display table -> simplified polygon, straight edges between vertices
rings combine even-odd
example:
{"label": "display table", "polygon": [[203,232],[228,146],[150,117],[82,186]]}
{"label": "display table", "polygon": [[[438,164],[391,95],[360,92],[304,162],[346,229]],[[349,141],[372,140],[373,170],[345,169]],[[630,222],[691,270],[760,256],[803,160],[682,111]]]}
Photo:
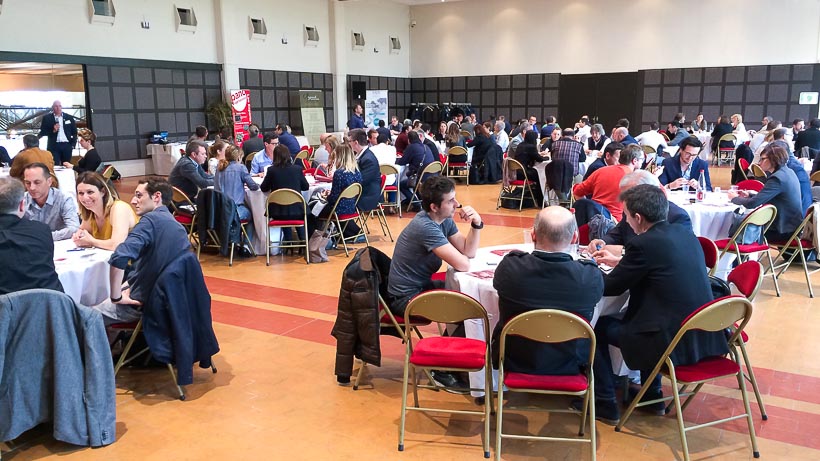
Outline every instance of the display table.
{"label": "display table", "polygon": [[71,239],[54,242],[54,256],[55,268],[65,293],[78,303],[87,306],[94,306],[109,298],[110,294],[109,276],[110,268],[108,261],[113,251],[91,248],[83,248],[76,252],[76,247]]}
{"label": "display table", "polygon": [[155,175],[164,176],[168,176],[173,168],[181,157],[186,147],[186,143],[173,143],[169,144],[147,144],[147,154],[151,157]]}
{"label": "display table", "polygon": [[[444,287],[469,295],[479,301],[487,312],[491,335],[498,322],[499,316],[498,295],[493,285],[494,272],[506,251],[514,249],[529,252],[533,251],[533,244],[515,244],[480,248],[475,257],[470,260],[470,270],[466,272],[456,272],[452,267],[448,268]],[[594,326],[600,316],[618,314],[625,308],[629,295],[626,293],[620,296],[604,297],[595,308],[591,323]],[[485,340],[484,335],[483,322],[479,320],[466,320],[464,324],[466,337],[471,338]],[[482,371],[469,373],[471,388],[479,389],[484,387],[484,372],[482,368]],[[497,370],[493,370],[493,389],[497,389],[498,376]],[[473,391],[472,395],[476,397],[483,395],[481,391]]]}

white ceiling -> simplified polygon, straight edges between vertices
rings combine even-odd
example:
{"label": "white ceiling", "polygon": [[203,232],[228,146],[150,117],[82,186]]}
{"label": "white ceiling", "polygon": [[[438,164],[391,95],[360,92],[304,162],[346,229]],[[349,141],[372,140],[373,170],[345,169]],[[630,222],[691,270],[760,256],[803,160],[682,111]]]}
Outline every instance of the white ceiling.
{"label": "white ceiling", "polygon": [[[416,5],[435,4],[442,3],[442,0],[391,0],[391,1],[412,6]],[[464,1],[462,0],[446,0],[447,4],[448,3],[459,1]]]}

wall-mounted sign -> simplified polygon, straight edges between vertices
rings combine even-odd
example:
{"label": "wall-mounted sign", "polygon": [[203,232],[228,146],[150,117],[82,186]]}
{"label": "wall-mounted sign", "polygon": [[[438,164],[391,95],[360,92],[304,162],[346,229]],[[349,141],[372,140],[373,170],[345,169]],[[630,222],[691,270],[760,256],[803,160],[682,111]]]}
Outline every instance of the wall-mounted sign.
{"label": "wall-mounted sign", "polygon": [[818,97],[820,93],[816,92],[801,92],[799,95],[799,104],[804,105],[813,105],[818,104]]}

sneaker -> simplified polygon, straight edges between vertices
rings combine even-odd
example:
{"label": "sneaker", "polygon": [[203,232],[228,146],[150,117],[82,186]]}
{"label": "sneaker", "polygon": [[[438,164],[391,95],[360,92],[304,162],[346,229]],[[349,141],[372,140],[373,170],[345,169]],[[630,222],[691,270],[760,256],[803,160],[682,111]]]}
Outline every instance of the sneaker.
{"label": "sneaker", "polygon": [[[652,404],[644,406],[636,407],[636,410],[646,414],[657,416],[664,416],[666,413],[666,402],[657,402]],[[663,393],[659,390],[655,391],[649,390],[644,395],[640,402],[644,402],[663,398]],[[639,388],[630,387],[628,391],[629,399],[630,403],[636,397],[640,390]]]}
{"label": "sneaker", "polygon": [[[606,424],[615,426],[620,422],[620,410],[615,400],[601,400],[595,399],[595,408],[596,420],[600,421]],[[583,411],[583,399],[573,399],[569,408],[579,412]]]}
{"label": "sneaker", "polygon": [[342,375],[337,375],[337,384],[340,386],[346,387],[351,385],[351,381],[350,376]]}
{"label": "sneaker", "polygon": [[470,393],[469,389],[469,384],[460,379],[453,374],[448,372],[433,370],[431,374],[435,383],[443,388],[444,391],[454,394],[466,395]]}

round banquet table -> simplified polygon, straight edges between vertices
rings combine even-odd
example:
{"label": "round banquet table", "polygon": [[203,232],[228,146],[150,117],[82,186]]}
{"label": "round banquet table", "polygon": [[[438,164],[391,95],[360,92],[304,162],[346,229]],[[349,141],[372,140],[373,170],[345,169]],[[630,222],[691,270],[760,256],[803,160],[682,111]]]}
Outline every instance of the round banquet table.
{"label": "round banquet table", "polygon": [[[533,244],[510,244],[480,248],[477,252],[476,256],[470,260],[470,270],[466,272],[456,272],[452,267],[448,267],[445,283],[445,287],[468,295],[478,300],[487,311],[489,322],[489,330],[491,334],[498,322],[499,316],[498,295],[493,285],[493,277],[495,269],[505,254],[513,249],[530,252],[533,250]],[[591,323],[594,326],[601,315],[616,315],[623,311],[629,296],[625,293],[619,296],[605,297],[596,305]],[[479,320],[466,320],[464,324],[466,337],[475,339],[488,340],[484,338],[483,321]],[[470,373],[470,387],[474,389],[484,388],[484,370]],[[493,389],[497,389],[498,377],[497,370],[493,370]],[[484,392],[472,391],[474,397],[482,396]]]}
{"label": "round banquet table", "polygon": [[54,258],[55,268],[65,293],[71,297],[76,302],[86,306],[94,306],[109,298],[110,290],[109,280],[110,268],[108,261],[113,251],[94,248],[86,248],[79,251],[68,251],[77,248],[71,239],[54,242]]}
{"label": "round banquet table", "polygon": [[729,230],[732,223],[733,212],[740,206],[730,203],[725,192],[707,192],[703,202],[690,204],[689,197],[694,197],[694,193],[686,194],[681,191],[673,191],[668,194],[669,200],[684,209],[690,217],[693,230],[696,236],[702,236],[714,240],[729,238]]}

